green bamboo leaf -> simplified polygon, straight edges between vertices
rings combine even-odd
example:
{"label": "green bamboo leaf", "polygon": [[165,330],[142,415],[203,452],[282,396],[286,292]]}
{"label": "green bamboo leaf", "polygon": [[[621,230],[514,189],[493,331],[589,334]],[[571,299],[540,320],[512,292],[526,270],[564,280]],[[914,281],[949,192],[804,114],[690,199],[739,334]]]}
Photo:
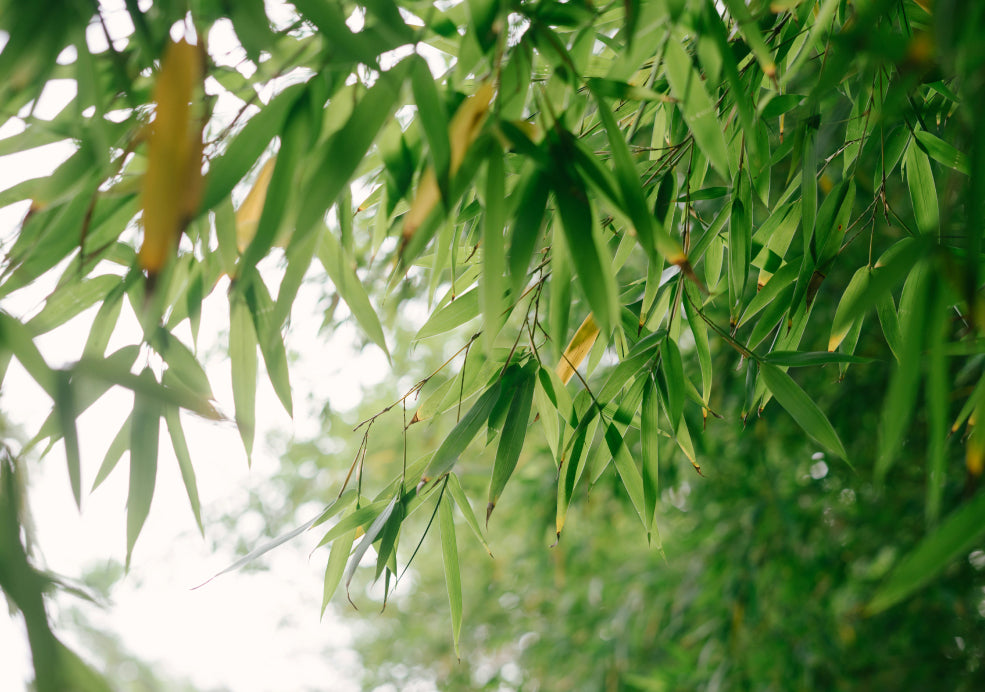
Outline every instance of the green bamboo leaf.
{"label": "green bamboo leaf", "polygon": [[356,536],[356,529],[352,529],[333,541],[325,572],[321,610],[322,617],[341,580],[346,565]]}
{"label": "green bamboo leaf", "polygon": [[748,303],[745,310],[738,322],[737,326],[741,327],[766,307],[778,299],[779,294],[786,288],[792,285],[796,279],[799,271],[799,266],[795,263],[788,263],[780,267]]}
{"label": "green bamboo leaf", "polygon": [[431,158],[442,199],[447,201],[449,189],[449,170],[451,158],[451,147],[449,141],[449,127],[446,109],[439,95],[434,78],[425,60],[418,56],[413,56],[410,70],[411,85],[418,112],[418,118],[428,142]]}
{"label": "green bamboo leaf", "polygon": [[876,304],[876,309],[886,342],[898,363],[902,355],[902,334],[895,302],[892,293],[885,293]]}
{"label": "green bamboo leaf", "polygon": [[855,310],[859,297],[865,293],[871,281],[872,269],[865,265],[855,272],[839,302],[832,324],[828,345],[828,350],[833,351],[837,349],[851,329],[853,324],[862,318]]}
{"label": "green bamboo leaf", "polygon": [[778,367],[767,363],[761,363],[760,370],[764,383],[777,401],[811,437],[828,449],[847,461],[847,452],[834,429],[822,411],[794,381],[791,377]]}
{"label": "green bamboo leaf", "polygon": [[168,365],[168,371],[179,383],[193,392],[209,399],[214,399],[207,375],[198,360],[188,347],[163,326],[159,326],[153,333],[152,344]]}
{"label": "green bamboo leaf", "polygon": [[34,343],[30,332],[20,321],[10,317],[7,313],[0,311],[0,352],[7,351],[13,354],[36,383],[54,400],[56,397],[57,375],[48,365]]}
{"label": "green bamboo leaf", "polygon": [[113,471],[125,452],[130,448],[130,430],[132,418],[132,412],[126,419],[112,441],[105,454],[103,462],[98,470],[90,492],[93,492],[108,476]]}
{"label": "green bamboo leaf", "polygon": [[257,340],[271,384],[280,401],[289,415],[293,415],[292,389],[290,383],[287,356],[281,328],[274,318],[275,306],[263,281],[257,272],[249,271],[240,280],[240,287],[243,291],[254,325]]}
{"label": "green bamboo leaf", "polygon": [[660,435],[659,424],[659,400],[656,390],[656,385],[651,375],[647,377],[643,392],[640,425],[642,456],[643,505],[647,531],[651,533],[659,492],[659,446]]}
{"label": "green bamboo leaf", "polygon": [[723,177],[730,178],[728,152],[722,129],[719,123],[714,102],[705,90],[702,79],[692,63],[681,42],[672,39],[667,41],[664,55],[667,79],[672,93],[678,101],[683,116],[688,125],[701,152]]}
{"label": "green bamboo leaf", "polygon": [[512,385],[513,394],[497,450],[489,490],[486,518],[487,525],[492,512],[506,484],[514,471],[520,455],[528,426],[536,380],[535,375],[535,364],[533,361],[522,369],[519,381]]}
{"label": "green bamboo leaf", "polygon": [[229,349],[236,422],[249,460],[252,454],[255,429],[255,411],[257,363],[257,339],[249,307],[245,299],[238,290],[230,293],[230,324]]}
{"label": "green bamboo leaf", "polygon": [[96,303],[104,299],[113,292],[113,289],[122,283],[119,276],[109,274],[79,281],[68,282],[60,286],[47,298],[41,311],[26,323],[26,327],[35,336],[46,333],[61,325]]}
{"label": "green bamboo leaf", "polygon": [[875,466],[875,478],[879,481],[884,479],[905,439],[914,410],[924,358],[923,351],[928,315],[928,302],[931,289],[927,265],[920,265],[907,280],[900,304],[901,313],[905,312],[905,318],[900,320],[904,327],[901,356],[890,382],[882,412],[877,459]]}
{"label": "green bamboo leaf", "polygon": [[476,317],[479,315],[480,293],[479,289],[473,289],[461,295],[457,296],[443,307],[431,315],[415,336],[413,340],[417,341],[450,331]]}
{"label": "green bamboo leaf", "polygon": [[389,361],[390,355],[379,318],[371,303],[365,288],[353,268],[354,264],[333,233],[327,229],[321,234],[318,257],[339,293],[340,297],[344,300],[358,323],[374,344],[380,347]]}
{"label": "green bamboo leaf", "polygon": [[498,379],[493,385],[488,388],[465,415],[461,419],[438,448],[424,474],[424,480],[430,480],[435,479],[451,470],[458,458],[488,419],[493,408],[500,397],[501,384]]}
{"label": "green bamboo leaf", "polygon": [[388,503],[367,529],[365,534],[357,547],[353,552],[344,575],[345,586],[348,592],[353,576],[363,557],[371,545],[377,540],[397,506],[400,496],[396,494]]}
{"label": "green bamboo leaf", "polygon": [[487,354],[491,349],[493,341],[505,321],[504,311],[507,307],[504,292],[504,275],[506,271],[506,262],[504,244],[504,235],[505,214],[504,210],[505,186],[504,153],[497,144],[490,146],[490,152],[486,167],[485,203],[482,228],[483,250],[483,270],[480,276],[480,286],[484,324],[482,339]]}
{"label": "green bamboo leaf", "polygon": [[560,462],[560,473],[563,477],[563,482],[558,482],[558,490],[556,516],[556,534],[559,538],[564,526],[568,508],[575,489],[583,474],[587,457],[587,452],[593,441],[599,424],[598,409],[583,390],[584,396],[577,397],[572,413],[577,415],[576,422],[571,423],[573,431],[566,446],[562,450]]}
{"label": "green bamboo leaf", "polygon": [[535,168],[517,184],[520,197],[513,221],[510,236],[510,244],[508,255],[511,295],[520,296],[527,279],[527,274],[531,259],[543,228],[547,201],[549,193],[549,181],[540,169]]}
{"label": "green bamboo leaf", "polygon": [[452,498],[458,506],[464,517],[467,523],[480,543],[489,555],[492,557],[491,549],[482,533],[480,525],[469,501],[465,494],[460,481],[455,473],[450,472],[447,476],[448,482],[446,488],[451,494]]}
{"label": "green bamboo leaf", "polygon": [[876,592],[866,608],[867,615],[874,615],[887,609],[906,598],[927,584],[955,559],[978,545],[985,532],[985,492],[978,492],[973,498],[963,504],[946,518],[937,529],[928,535],[910,552],[899,563]]}
{"label": "green bamboo leaf", "polygon": [[649,532],[652,526],[652,520],[648,520],[645,499],[644,480],[631,454],[622,434],[614,423],[606,427],[604,438],[608,449],[612,456],[615,467],[632,502],[645,528]]}
{"label": "green bamboo leaf", "polygon": [[[130,468],[129,489],[127,505],[127,543],[126,566],[129,570],[133,548],[148,515],[155,488],[157,471],[160,424],[162,409],[161,402],[140,392],[135,392],[135,396],[130,428]],[[148,367],[141,373],[140,378],[156,383],[153,372]]]}
{"label": "green bamboo leaf", "polygon": [[66,371],[58,371],[55,406],[63,436],[71,488],[77,507],[81,512],[81,466],[78,431],[76,423],[78,412],[76,405],[74,388],[70,379],[70,373]]}
{"label": "green bamboo leaf", "polygon": [[924,130],[915,130],[914,135],[921,148],[927,152],[931,158],[945,166],[968,176],[970,169],[968,156],[958,150],[951,144]]}
{"label": "green bamboo leaf", "polygon": [[462,622],[463,603],[460,564],[451,502],[443,498],[439,505],[439,527],[446,584],[449,598],[454,646],[456,657],[460,658],[459,647],[459,640]]}
{"label": "green bamboo leaf", "polygon": [[107,347],[120,315],[123,303],[123,297],[130,280],[129,276],[125,280],[118,283],[104,296],[93,322],[83,350],[83,355],[98,358],[102,357]]}
{"label": "green bamboo leaf", "polygon": [[683,410],[685,383],[685,377],[681,355],[677,343],[669,338],[664,338],[660,344],[661,364],[661,371],[667,388],[668,408],[667,413],[673,428],[677,429]]}
{"label": "green bamboo leaf", "polygon": [[180,412],[176,406],[164,406],[164,415],[182,478],[193,514],[201,534],[204,538],[204,528],[201,516],[200,504],[195,473],[180,419]]}
{"label": "green bamboo leaf", "polygon": [[[746,176],[740,172],[736,185],[737,189],[732,201],[728,237],[728,272],[729,302],[733,313],[740,303],[746,287],[751,260],[751,198],[749,185]],[[739,316],[734,313],[733,321]]]}
{"label": "green bamboo leaf", "polygon": [[637,238],[650,260],[654,262],[656,249],[654,218],[649,209],[640,182],[640,176],[621,129],[604,99],[596,93],[595,98],[600,118],[609,139],[616,176],[624,205],[624,209],[635,227]]}
{"label": "green bamboo leaf", "polygon": [[920,233],[927,234],[938,232],[940,221],[940,214],[936,186],[928,156],[917,144],[915,140],[910,143],[905,156],[904,167],[917,227]]}
{"label": "green bamboo leaf", "polygon": [[[383,527],[377,548],[377,557],[376,570],[374,579],[378,579],[389,564],[391,571],[396,571],[396,550],[400,528],[407,514],[407,506],[401,496]],[[417,500],[422,500],[422,496],[417,496]]]}

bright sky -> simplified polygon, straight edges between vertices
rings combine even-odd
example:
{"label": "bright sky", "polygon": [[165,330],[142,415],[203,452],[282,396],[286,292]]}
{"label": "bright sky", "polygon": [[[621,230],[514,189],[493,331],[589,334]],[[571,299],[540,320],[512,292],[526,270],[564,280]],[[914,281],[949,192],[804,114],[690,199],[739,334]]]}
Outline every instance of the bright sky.
{"label": "bright sky", "polygon": [[[171,676],[188,679],[201,688],[224,687],[241,692],[312,689],[357,690],[359,665],[346,624],[329,610],[319,623],[320,589],[326,552],[307,557],[318,536],[304,536],[260,559],[269,571],[232,573],[199,590],[190,590],[234,560],[233,545],[212,546],[218,532],[209,530],[209,521],[227,513],[241,515],[235,532],[246,539],[262,542],[266,536],[260,515],[243,510],[251,492],[268,498],[269,479],[278,468],[277,456],[264,443],[265,433],[278,428],[307,436],[318,431],[317,410],[305,410],[308,393],[315,402],[329,401],[336,411],[355,405],[360,387],[376,383],[389,372],[383,355],[372,347],[359,354],[352,351],[355,330],[345,325],[328,339],[316,333],[321,320],[316,287],[308,286],[300,292],[287,348],[298,355],[291,368],[295,394],[295,421],[285,415],[262,373],[259,379],[257,444],[252,469],[248,468],[236,429],[184,416],[183,420],[197,475],[207,539],[199,536],[165,432],[162,439],[157,488],[149,517],[135,549],[131,573],[115,586],[109,603],[103,610],[63,595],[53,600],[53,615],[68,606],[79,606],[94,625],[118,636],[126,649]],[[81,516],[72,499],[60,444],[45,459],[27,464],[31,480],[30,500],[45,567],[69,578],[113,560],[122,563],[125,556],[125,510],[127,475],[124,462],[94,494],[84,496]],[[90,487],[105,450],[129,410],[132,399],[124,393],[111,393],[80,418],[84,490]],[[50,402],[17,364],[11,366],[0,393],[0,409],[30,437],[50,411]],[[31,673],[25,634],[20,619],[0,618],[0,690],[22,690]],[[72,151],[72,145],[62,143],[0,158],[0,190],[24,179],[47,174]],[[78,358],[94,309],[37,342],[50,364],[58,365]],[[226,323],[224,292],[220,286],[204,307],[199,353],[207,353],[225,338],[216,328]],[[39,308],[50,286],[29,287],[2,301],[2,309],[16,315],[30,315]],[[74,94],[74,83],[66,80],[46,90],[34,113],[51,118]],[[228,363],[219,360],[208,363],[208,373],[222,410],[233,411]],[[115,36],[132,31],[120,0],[99,2]],[[0,239],[9,240],[19,227],[25,205],[0,208]],[[109,349],[135,341],[136,322],[130,315],[130,328],[118,330]],[[222,30],[210,37],[212,51],[236,58],[236,50],[216,41]],[[0,138],[14,134],[24,127],[15,119],[0,127]],[[268,12],[275,23],[282,6],[268,2]],[[97,32],[89,37],[92,49],[103,37]],[[220,100],[217,110],[237,108]],[[304,508],[305,519],[321,507]],[[178,335],[190,344],[187,329]],[[69,645],[78,646],[63,630]]]}

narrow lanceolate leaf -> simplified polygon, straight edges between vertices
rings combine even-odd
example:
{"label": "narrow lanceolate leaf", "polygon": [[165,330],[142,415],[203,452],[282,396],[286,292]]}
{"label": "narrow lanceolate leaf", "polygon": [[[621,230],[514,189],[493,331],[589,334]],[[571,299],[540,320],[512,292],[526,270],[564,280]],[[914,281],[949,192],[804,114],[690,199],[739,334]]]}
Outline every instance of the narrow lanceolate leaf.
{"label": "narrow lanceolate leaf", "polygon": [[432,314],[414,337],[414,341],[445,333],[461,325],[478,316],[480,305],[480,291],[474,289],[456,297],[440,309]]}
{"label": "narrow lanceolate leaf", "polygon": [[934,233],[939,229],[940,215],[937,191],[929,159],[926,153],[918,147],[914,139],[907,149],[904,166],[918,231],[922,233]]}
{"label": "narrow lanceolate leaf", "polygon": [[506,308],[504,280],[506,265],[504,242],[504,231],[505,215],[504,211],[505,187],[504,153],[498,145],[493,144],[487,161],[486,198],[483,220],[483,269],[480,279],[484,324],[482,337],[486,352],[490,351],[493,341],[505,319],[504,310]]}
{"label": "narrow lanceolate leaf", "polygon": [[459,640],[462,621],[463,603],[460,564],[454,522],[452,503],[449,498],[442,498],[439,508],[439,527],[446,584],[449,598],[454,646],[456,657],[460,657],[459,650]]}
{"label": "narrow lanceolate leaf", "polygon": [[71,488],[77,506],[81,511],[81,466],[78,430],[76,424],[77,413],[74,389],[68,372],[58,372],[55,405],[63,436]]}
{"label": "narrow lanceolate leaf", "polygon": [[659,399],[653,379],[648,375],[643,392],[640,425],[642,460],[643,501],[645,526],[649,534],[652,530],[657,500],[659,496]]}
{"label": "narrow lanceolate leaf", "polygon": [[479,523],[468,499],[465,494],[457,475],[453,473],[449,473],[447,477],[448,479],[446,490],[451,493],[451,497],[458,506],[467,523],[480,543],[489,555],[492,556],[491,550],[483,534]]}
{"label": "narrow lanceolate leaf", "polygon": [[172,444],[192,511],[200,531],[204,537],[204,528],[201,517],[200,503],[197,486],[196,476],[180,419],[179,408],[170,405],[164,407],[164,416],[171,439]]}
{"label": "narrow lanceolate leaf", "polygon": [[979,544],[985,532],[985,492],[980,492],[946,518],[937,529],[928,535],[908,554],[904,557],[884,582],[866,608],[867,613],[871,615],[881,612],[911,595],[929,582],[957,558],[965,554]]}
{"label": "narrow lanceolate leaf", "polygon": [[635,228],[638,239],[651,262],[655,259],[656,246],[654,236],[654,218],[647,205],[640,182],[640,176],[623,135],[613,114],[603,98],[597,95],[596,100],[599,116],[606,130],[610,144],[617,177],[625,208]]}
{"label": "narrow lanceolate leaf", "polygon": [[230,297],[230,326],[229,349],[235,410],[235,419],[249,459],[252,453],[255,429],[255,413],[257,358],[257,339],[249,308],[245,299],[235,290]]}
{"label": "narrow lanceolate leaf", "polygon": [[90,492],[94,491],[108,476],[114,469],[130,445],[130,429],[132,418],[132,412],[126,419],[112,441],[104,457],[102,464],[98,470]]}
{"label": "narrow lanceolate leaf", "polygon": [[913,133],[923,149],[937,162],[963,174],[968,175],[970,169],[967,155],[959,151],[951,144],[924,130],[918,130]]}
{"label": "narrow lanceolate leaf", "polygon": [[246,271],[247,276],[240,280],[248,309],[253,321],[257,340],[272,387],[289,415],[293,415],[292,389],[290,383],[286,350],[281,327],[274,319],[275,307],[264,281],[255,271]]}
{"label": "narrow lanceolate leaf", "polygon": [[353,554],[344,575],[346,589],[348,590],[356,569],[370,546],[376,541],[397,505],[400,498],[398,494],[392,498],[383,510],[375,519],[369,527]]}
{"label": "narrow lanceolate leaf", "polygon": [[527,280],[528,268],[543,227],[547,201],[549,194],[549,182],[540,169],[534,169],[531,175],[518,184],[520,197],[510,234],[510,245],[508,253],[508,260],[511,294],[519,297]]}
{"label": "narrow lanceolate leaf", "polygon": [[652,525],[647,519],[645,507],[645,498],[644,481],[638,468],[630,453],[624,438],[615,423],[606,427],[604,435],[606,444],[612,456],[614,465],[633,504],[646,530],[649,531]]}
{"label": "narrow lanceolate leaf", "polygon": [[682,415],[686,386],[682,358],[677,344],[673,339],[665,338],[660,344],[661,364],[661,370],[666,384],[667,396],[667,413],[674,430],[678,427]]}
{"label": "narrow lanceolate leaf", "polygon": [[908,280],[900,302],[901,313],[906,309],[901,322],[904,326],[901,356],[892,376],[883,407],[875,472],[876,480],[882,480],[894,462],[896,456],[906,437],[914,411],[924,360],[923,349],[928,321],[927,310],[931,290],[926,264],[915,270]]}
{"label": "narrow lanceolate leaf", "polygon": [[692,64],[691,59],[679,41],[671,39],[666,42],[665,58],[667,79],[672,93],[678,101],[682,113],[700,150],[723,177],[730,178],[728,153],[722,129],[719,123],[714,102],[705,90],[704,83]]}
{"label": "narrow lanceolate leaf", "polygon": [[121,282],[120,277],[109,274],[59,286],[46,300],[43,309],[27,323],[27,327],[34,336],[46,333],[63,324],[97,302],[104,301]]}
{"label": "narrow lanceolate leaf", "polygon": [[855,314],[854,306],[860,296],[864,293],[868,286],[872,270],[867,266],[863,266],[855,272],[839,302],[832,324],[828,345],[828,350],[833,351],[837,349],[848,333],[855,321],[861,319],[861,315]]}
{"label": "narrow lanceolate leaf", "polygon": [[370,301],[366,290],[355,271],[353,262],[336,237],[329,229],[321,234],[318,257],[332,281],[341,297],[346,303],[359,325],[371,340],[390,358],[383,330],[378,316]]}
{"label": "narrow lanceolate leaf", "polygon": [[570,176],[556,171],[555,199],[566,241],[566,247],[576,269],[586,297],[601,331],[608,335],[614,323],[617,313],[617,298],[611,258],[605,246],[600,240],[594,213],[585,189]]}
{"label": "narrow lanceolate leaf", "polygon": [[142,198],[144,235],[139,254],[140,268],[152,273],[159,272],[175,251],[180,234],[197,212],[202,192],[202,134],[201,121],[197,122],[190,105],[196,87],[202,83],[203,52],[201,47],[191,45],[183,40],[167,47],[154,90],[155,114],[148,136],[147,170],[143,179]]}
{"label": "narrow lanceolate leaf", "polygon": [[[133,548],[148,515],[155,487],[157,470],[161,406],[161,402],[136,391],[130,427],[130,468],[129,491],[127,505],[127,547],[126,564],[129,569]],[[141,374],[141,378],[155,380],[151,369],[145,369]]]}
{"label": "narrow lanceolate leaf", "polygon": [[527,430],[535,385],[536,368],[530,365],[524,368],[519,382],[514,385],[513,395],[499,442],[490,485],[486,517],[487,525],[490,516],[498,500],[517,464]]}
{"label": "narrow lanceolate leaf", "polygon": [[732,201],[728,238],[728,272],[729,302],[733,309],[741,303],[742,296],[746,286],[751,259],[751,210],[748,205],[750,201],[748,182],[743,183],[747,178],[740,173],[737,185],[739,192]]}
{"label": "narrow lanceolate leaf", "polygon": [[764,383],[776,400],[811,437],[828,449],[847,461],[847,452],[830,422],[814,401],[784,372],[779,367],[763,362],[759,367]]}
{"label": "narrow lanceolate leaf", "polygon": [[586,317],[565,349],[559,361],[555,372],[563,384],[568,383],[581,363],[591,350],[599,334],[599,329],[591,313]]}
{"label": "narrow lanceolate leaf", "polygon": [[424,475],[424,480],[431,480],[437,478],[451,470],[458,458],[488,419],[491,412],[499,398],[501,389],[500,381],[498,380],[483,393],[471,408],[461,419],[435,453]]}
{"label": "narrow lanceolate leaf", "polygon": [[325,570],[321,611],[322,617],[340,582],[351,551],[352,546],[356,537],[357,530],[353,529],[332,541],[332,546]]}

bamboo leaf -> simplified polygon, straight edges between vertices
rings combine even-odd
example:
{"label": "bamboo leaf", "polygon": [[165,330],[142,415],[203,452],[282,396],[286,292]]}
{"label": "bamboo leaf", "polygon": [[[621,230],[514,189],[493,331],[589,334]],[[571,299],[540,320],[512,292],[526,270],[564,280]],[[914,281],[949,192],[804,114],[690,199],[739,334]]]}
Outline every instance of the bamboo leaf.
{"label": "bamboo leaf", "polygon": [[656,391],[656,386],[651,376],[647,376],[643,392],[640,425],[641,442],[644,521],[648,534],[651,532],[659,493],[659,401]]}
{"label": "bamboo leaf", "polygon": [[[161,402],[140,392],[135,392],[135,396],[130,427],[130,474],[127,507],[127,544],[126,565],[129,570],[133,548],[148,515],[155,488],[157,470],[160,424],[162,409]],[[141,373],[140,377],[156,383],[153,372],[148,368]]]}
{"label": "bamboo leaf", "polygon": [[484,323],[482,338],[487,354],[491,349],[494,338],[505,321],[504,309],[508,307],[504,298],[504,275],[506,271],[506,264],[504,244],[504,231],[505,217],[503,200],[505,199],[505,175],[503,153],[497,144],[493,144],[487,161],[486,174],[485,203],[482,228],[483,248],[483,268],[480,278],[480,285]]}
{"label": "bamboo leaf", "polygon": [[522,369],[519,381],[513,385],[513,395],[500,439],[495,460],[490,484],[486,517],[487,524],[494,508],[517,464],[528,426],[535,384],[535,364],[533,361]]}
{"label": "bamboo leaf", "polygon": [[459,326],[478,316],[479,312],[480,290],[473,289],[453,299],[445,306],[431,315],[415,336],[413,340],[417,341],[450,331]]}
{"label": "bamboo leaf", "polygon": [[390,357],[382,327],[376,311],[373,307],[365,288],[353,268],[354,264],[333,233],[327,229],[321,236],[318,257],[339,293],[348,306],[357,322],[373,342],[382,350],[389,361]]}
{"label": "bamboo leaf", "polygon": [[599,334],[599,329],[590,312],[585,318],[565,349],[555,371],[562,384],[568,383],[581,363],[591,350]]}
{"label": "bamboo leaf", "polygon": [[340,582],[350,555],[351,549],[356,537],[357,529],[353,529],[333,541],[325,571],[321,609],[321,616],[323,617],[328,604],[333,596]]}
{"label": "bamboo leaf", "polygon": [[489,555],[492,556],[491,550],[483,534],[479,523],[468,499],[464,492],[457,474],[453,473],[447,474],[448,482],[446,488],[451,494],[452,498],[458,506],[464,517],[467,523],[480,543]]}
{"label": "bamboo leaf", "polygon": [[351,557],[344,575],[345,586],[348,591],[350,585],[356,569],[370,546],[377,540],[395,509],[400,498],[399,495],[393,497],[369,527]]}
{"label": "bamboo leaf", "polygon": [[691,63],[691,59],[680,42],[673,39],[667,41],[664,55],[667,79],[672,93],[677,99],[683,116],[702,152],[722,177],[730,178],[728,153],[723,133],[718,121],[716,108],[711,98],[705,90],[702,79]]}
{"label": "bamboo leaf", "polygon": [[919,148],[915,139],[907,149],[904,165],[908,187],[916,221],[917,229],[924,234],[934,233],[939,229],[940,215],[937,190],[928,156]]}
{"label": "bamboo leaf", "polygon": [[764,383],[776,400],[812,438],[847,462],[847,453],[837,434],[826,417],[814,401],[784,372],[777,366],[762,362],[760,370]]}
{"label": "bamboo leaf", "polygon": [[230,320],[229,351],[236,422],[249,460],[252,454],[255,430],[255,412],[257,361],[257,339],[249,308],[245,299],[237,290],[230,294]]}
{"label": "bamboo leaf", "polygon": [[459,558],[452,508],[452,503],[446,500],[441,500],[439,507],[439,527],[446,584],[449,600],[451,615],[453,639],[456,656],[460,658],[459,645],[463,608],[462,587]]}
{"label": "bamboo leaf", "polygon": [[175,454],[192,511],[201,534],[204,538],[204,528],[201,516],[200,504],[195,473],[180,419],[180,412],[176,406],[164,406],[164,416],[171,439]]}

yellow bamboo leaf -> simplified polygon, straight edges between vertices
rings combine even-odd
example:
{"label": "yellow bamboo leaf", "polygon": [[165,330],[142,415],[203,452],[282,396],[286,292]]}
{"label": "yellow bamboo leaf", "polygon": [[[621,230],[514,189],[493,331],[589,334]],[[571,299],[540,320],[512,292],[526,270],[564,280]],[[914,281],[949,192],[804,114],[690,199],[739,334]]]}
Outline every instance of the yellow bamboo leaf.
{"label": "yellow bamboo leaf", "polygon": [[244,251],[252,241],[256,233],[274,168],[276,157],[270,159],[264,164],[252,188],[236,213],[235,219],[236,223],[237,245],[240,254]]}
{"label": "yellow bamboo leaf", "polygon": [[585,319],[567,346],[556,368],[556,373],[564,385],[568,383],[578,367],[590,351],[598,336],[599,329],[590,313]]}
{"label": "yellow bamboo leaf", "polygon": [[977,424],[979,416],[980,405],[975,407],[968,421],[968,427],[969,431],[966,446],[966,468],[970,475],[976,478],[980,476],[985,468],[985,430]]}
{"label": "yellow bamboo leaf", "polygon": [[[477,136],[486,116],[494,91],[492,83],[486,82],[481,85],[474,94],[461,104],[449,124],[449,142],[450,150],[449,173],[451,177],[457,172],[470,146]],[[403,240],[406,244],[430,213],[440,199],[440,192],[433,167],[428,167],[422,174],[414,201],[404,219]]]}
{"label": "yellow bamboo leaf", "polygon": [[183,40],[167,46],[154,90],[155,114],[147,135],[147,170],[143,178],[142,195],[144,236],[138,259],[141,267],[151,273],[159,272],[175,251],[181,232],[197,211],[203,187],[201,169],[202,156],[201,123],[193,116],[191,102],[197,87],[203,83],[202,49]]}

